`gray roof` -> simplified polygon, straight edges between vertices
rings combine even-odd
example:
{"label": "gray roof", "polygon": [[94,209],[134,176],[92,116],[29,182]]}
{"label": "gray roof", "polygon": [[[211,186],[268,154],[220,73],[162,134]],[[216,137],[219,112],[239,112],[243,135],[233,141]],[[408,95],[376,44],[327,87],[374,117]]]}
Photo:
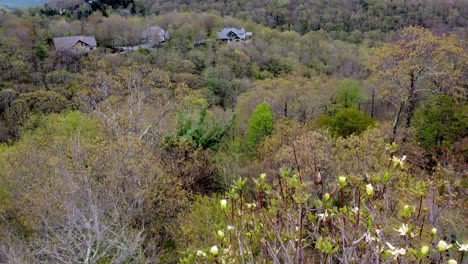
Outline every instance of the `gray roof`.
{"label": "gray roof", "polygon": [[97,46],[96,41],[94,37],[92,36],[72,36],[68,37],[58,37],[53,39],[53,41],[56,51],[60,51],[67,50],[71,49],[76,43],[81,41],[82,42],[88,45],[92,48],[98,47]]}
{"label": "gray roof", "polygon": [[146,29],[146,30],[142,32],[142,38],[148,40],[157,37],[159,37],[159,41],[160,43],[165,41],[169,39],[168,33],[165,30],[158,26],[151,26]]}
{"label": "gray roof", "polygon": [[252,36],[252,33],[250,32],[246,32],[244,28],[239,29],[235,28],[223,28],[222,31],[215,33],[217,34],[217,38],[220,39],[226,40],[227,39],[239,39],[243,40],[247,37],[245,36]]}

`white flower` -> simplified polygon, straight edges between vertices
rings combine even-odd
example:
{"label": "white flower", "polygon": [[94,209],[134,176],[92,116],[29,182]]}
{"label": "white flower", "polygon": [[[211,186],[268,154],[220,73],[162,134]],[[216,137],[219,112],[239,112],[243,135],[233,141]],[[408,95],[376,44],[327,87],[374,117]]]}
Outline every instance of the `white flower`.
{"label": "white flower", "polygon": [[435,236],[437,233],[437,229],[436,228],[432,228],[431,233],[431,234]]}
{"label": "white flower", "polygon": [[366,187],[366,193],[368,196],[372,196],[374,192],[374,188],[373,188],[372,184],[367,184]]}
{"label": "white flower", "polygon": [[386,242],[387,246],[390,248],[389,252],[393,255],[395,260],[397,259],[399,255],[403,255],[402,256],[406,254],[406,249],[402,248],[397,248],[390,244],[391,243]]}
{"label": "white flower", "polygon": [[393,156],[391,160],[393,163],[394,167],[397,167],[399,165],[402,169],[404,166],[404,161],[406,158],[405,154],[404,156],[403,154],[402,158],[398,158],[395,156]]}
{"label": "white flower", "polygon": [[319,218],[324,221],[325,221],[328,216],[330,216],[330,214],[327,214],[329,213],[325,210],[326,211],[322,214],[318,214]]}
{"label": "white flower", "polygon": [[450,259],[448,262],[448,264],[457,264],[457,261],[453,259]]}
{"label": "white flower", "polygon": [[215,256],[217,255],[219,251],[217,246],[216,245],[212,247],[211,246],[210,253]]}
{"label": "white flower", "polygon": [[254,203],[246,203],[246,205],[247,209],[251,209],[256,207],[256,204]]}
{"label": "white flower", "polygon": [[229,225],[227,227],[228,232],[229,231],[234,230],[234,227]]}
{"label": "white flower", "polygon": [[197,256],[206,257],[206,253],[205,252],[201,250],[197,250],[196,254]]}
{"label": "white flower", "polygon": [[468,249],[468,244],[459,244],[457,241],[456,243],[459,247],[459,251],[467,251]]}
{"label": "white flower", "polygon": [[227,200],[226,199],[222,199],[220,202],[221,209],[226,209],[227,205]]}
{"label": "white flower", "polygon": [[440,240],[438,243],[437,247],[439,251],[443,251],[447,250],[453,246],[449,244],[447,244],[444,240]]}
{"label": "white flower", "polygon": [[409,232],[409,228],[408,225],[407,225],[403,223],[401,227],[398,229],[393,229],[401,234],[400,235],[400,236],[404,236]]}
{"label": "white flower", "polygon": [[220,238],[223,238],[224,236],[224,232],[222,230],[218,230],[217,233]]}

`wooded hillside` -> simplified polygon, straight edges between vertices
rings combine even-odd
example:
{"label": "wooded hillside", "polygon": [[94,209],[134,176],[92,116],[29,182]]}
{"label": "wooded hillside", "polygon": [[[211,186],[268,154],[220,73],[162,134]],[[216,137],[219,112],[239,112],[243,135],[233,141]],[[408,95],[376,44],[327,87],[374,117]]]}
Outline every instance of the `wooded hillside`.
{"label": "wooded hillside", "polygon": [[[463,1],[367,1],[292,1],[53,1],[46,6],[13,11],[0,11],[0,263],[465,263],[467,247],[466,210],[468,159],[468,96],[467,7]],[[224,27],[231,40],[219,39]],[[250,37],[236,35],[251,32]]]}

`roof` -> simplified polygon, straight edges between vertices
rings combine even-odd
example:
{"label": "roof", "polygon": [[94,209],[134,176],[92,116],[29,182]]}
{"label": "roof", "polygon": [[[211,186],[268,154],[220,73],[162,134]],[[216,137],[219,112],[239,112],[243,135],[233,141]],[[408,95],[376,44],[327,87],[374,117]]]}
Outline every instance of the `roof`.
{"label": "roof", "polygon": [[94,37],[90,36],[71,36],[69,37],[58,37],[53,39],[53,41],[56,51],[60,51],[67,50],[71,49],[77,42],[82,42],[88,45],[92,48],[98,47],[97,46],[96,41]]}
{"label": "roof", "polygon": [[168,34],[165,30],[158,26],[151,26],[146,29],[146,30],[142,32],[142,38],[145,39],[149,39],[158,36],[159,38],[159,42],[163,42],[167,40],[169,37],[168,38]]}
{"label": "roof", "polygon": [[236,38],[244,40],[246,36],[246,32],[244,28],[239,29],[235,28],[223,28],[222,31],[216,33],[218,39],[236,39]]}

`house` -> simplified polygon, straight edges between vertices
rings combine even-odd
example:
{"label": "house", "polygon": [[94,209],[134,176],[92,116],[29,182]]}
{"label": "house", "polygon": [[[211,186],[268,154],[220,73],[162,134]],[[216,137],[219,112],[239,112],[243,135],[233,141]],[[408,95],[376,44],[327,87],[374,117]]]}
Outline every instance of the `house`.
{"label": "house", "polygon": [[140,49],[152,50],[154,46],[155,46],[165,42],[169,39],[169,35],[165,30],[158,26],[148,26],[142,33],[140,39],[140,43],[139,45],[131,46],[123,46],[117,47],[118,50],[123,51],[136,51]]}
{"label": "house", "polygon": [[220,40],[229,42],[232,41],[244,41],[251,38],[252,36],[252,32],[246,32],[244,28],[242,27],[241,29],[233,28],[223,28],[222,31],[216,33],[217,35],[217,39]]}
{"label": "house", "polygon": [[65,52],[82,53],[86,53],[97,48],[97,46],[95,38],[91,36],[72,36],[68,37],[58,37],[53,39],[53,41],[56,52]]}
{"label": "house", "polygon": [[148,26],[147,29],[142,32],[141,38],[141,42],[145,44],[157,45],[166,41],[170,38],[168,34],[165,30],[158,26]]}

